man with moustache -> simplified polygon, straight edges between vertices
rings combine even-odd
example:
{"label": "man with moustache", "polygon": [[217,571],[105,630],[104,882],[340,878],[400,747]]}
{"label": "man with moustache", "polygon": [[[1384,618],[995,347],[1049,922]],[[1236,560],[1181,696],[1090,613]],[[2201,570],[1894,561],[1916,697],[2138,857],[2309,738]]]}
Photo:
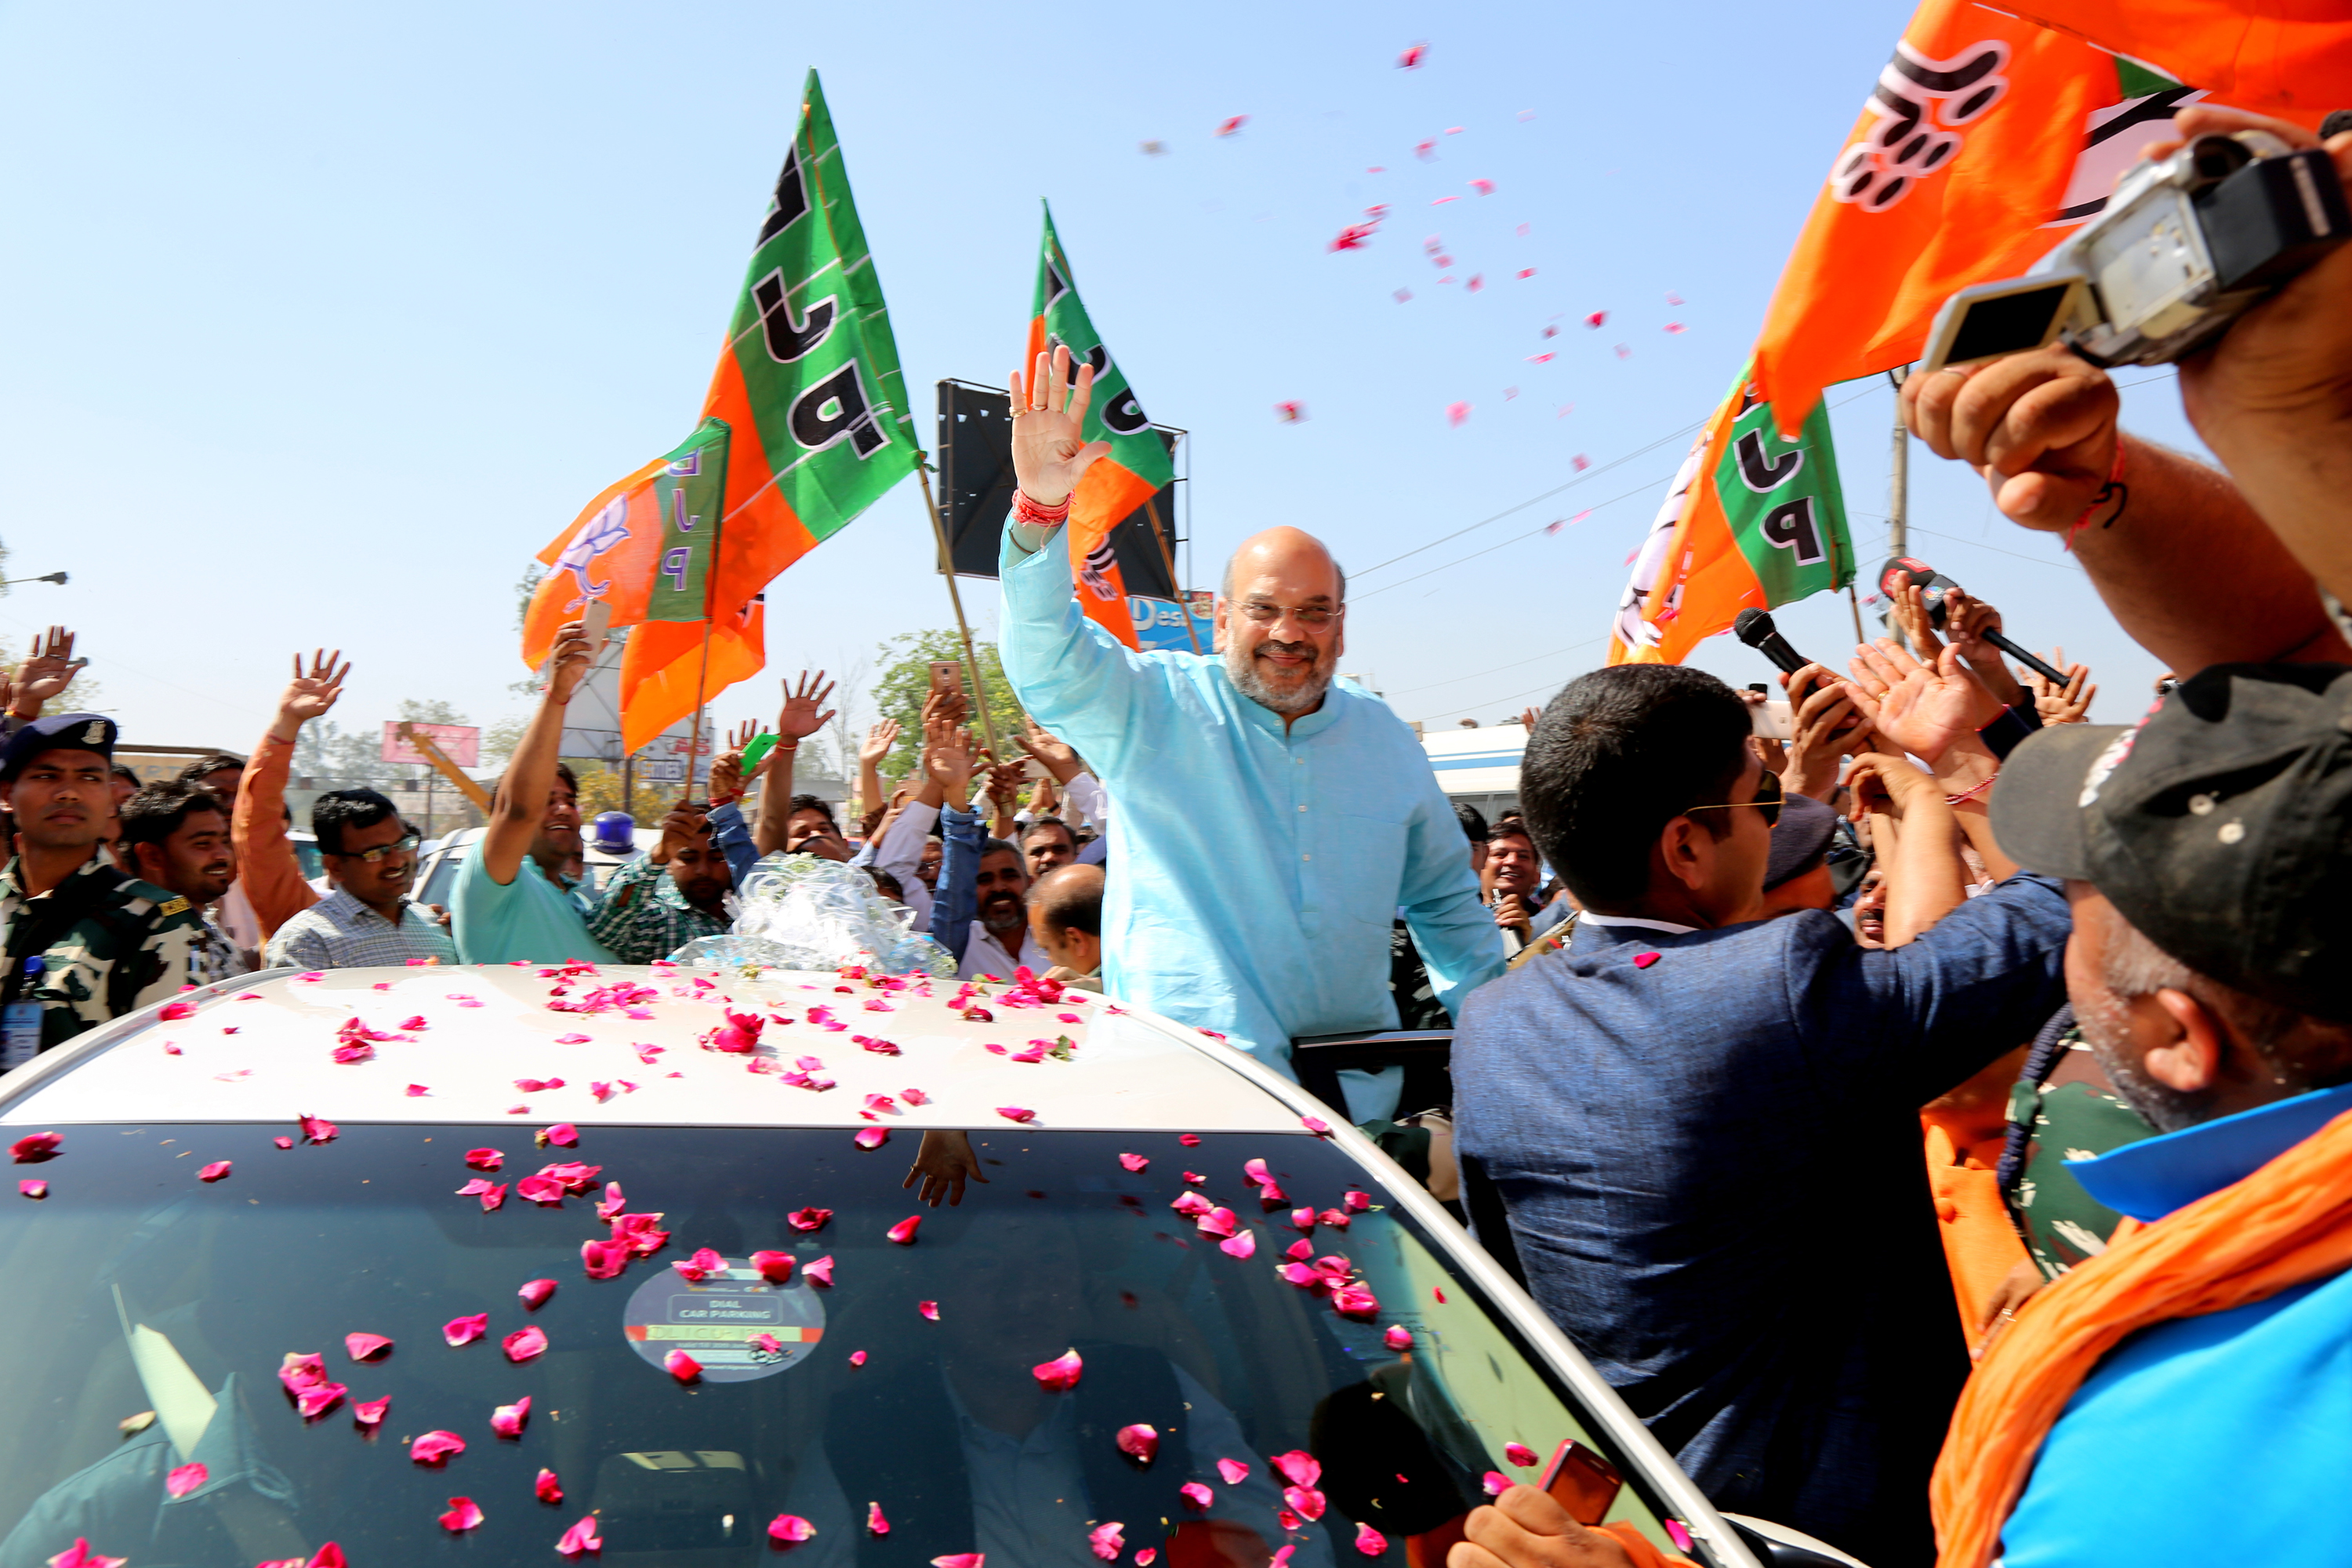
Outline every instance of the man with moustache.
{"label": "man with moustache", "polygon": [[236,878],[236,862],[231,836],[229,805],[224,798],[203,786],[182,784],[145,786],[120,805],[121,841],[141,879],[188,900],[202,922],[191,978],[206,984],[252,972],[255,965],[216,921],[217,907]]}
{"label": "man with moustache", "polygon": [[[0,1005],[32,1000],[43,1007],[37,1049],[47,1050],[108,1020],[172,996],[189,982],[202,921],[188,899],[115,870],[102,852],[101,839],[116,829],[110,767],[117,726],[100,714],[70,713],[33,720],[10,736],[0,756],[0,805],[12,814],[21,848],[0,872],[0,922],[6,970],[0,981]],[[10,1049],[0,1064],[10,1068],[31,1058]]]}
{"label": "man with moustache", "polygon": [[[1462,830],[1413,733],[1377,697],[1333,679],[1344,645],[1345,576],[1322,543],[1297,528],[1275,527],[1244,542],[1226,567],[1215,614],[1220,653],[1132,652],[1081,614],[1060,526],[1079,478],[1108,447],[1081,438],[1093,372],[1083,368],[1071,386],[1066,349],[1014,379],[1013,451],[1019,489],[1003,545],[1002,651],[1007,676],[1028,713],[1086,757],[1118,806],[1110,822],[1114,864],[1103,910],[1104,991],[1219,1035],[1286,1074],[1294,1037],[1398,1026],[1389,979],[1391,921],[1402,910],[1444,1003],[1502,972],[1502,942],[1464,852]],[[1399,1073],[1341,1075],[1350,1119],[1361,1121],[1393,1113]]]}

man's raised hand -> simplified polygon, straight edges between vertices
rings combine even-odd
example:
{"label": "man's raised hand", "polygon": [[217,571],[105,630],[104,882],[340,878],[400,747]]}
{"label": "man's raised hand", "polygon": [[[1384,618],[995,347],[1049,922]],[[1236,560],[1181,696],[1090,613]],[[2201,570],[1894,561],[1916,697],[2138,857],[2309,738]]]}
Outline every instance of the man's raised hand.
{"label": "man's raised hand", "polygon": [[1984,477],[2000,511],[2023,528],[2065,532],[2095,505],[2112,471],[2118,441],[2119,397],[2109,376],[2062,346],[2014,354],[1971,367],[1954,366],[1906,380],[1899,396],[1909,428],[1940,456],[1966,460]]}
{"label": "man's raised hand", "polygon": [[302,724],[329,711],[338,700],[351,667],[337,649],[331,653],[316,649],[307,668],[299,654],[293,657],[293,678],[281,696],[272,737],[291,744]]}
{"label": "man's raised hand", "polygon": [[834,684],[825,680],[824,670],[814,672],[802,671],[796,683],[791,679],[782,682],[784,699],[776,727],[781,735],[795,742],[816,731],[835,715],[835,710],[822,707],[834,690]]}
{"label": "man's raised hand", "polygon": [[1045,730],[1030,716],[1024,712],[1021,730],[1014,734],[1013,740],[1022,750],[1043,764],[1056,781],[1066,784],[1083,770],[1074,748]]}
{"label": "man's raised hand", "polygon": [[877,767],[887,755],[900,732],[900,728],[895,720],[885,718],[872,724],[859,751],[859,761],[862,767]]}
{"label": "man's raised hand", "polygon": [[922,763],[926,776],[945,792],[948,805],[963,810],[974,765],[970,734],[965,730],[939,718],[927,722]]}
{"label": "man's raised hand", "polygon": [[1094,373],[1091,364],[1080,368],[1073,386],[1070,377],[1071,356],[1066,345],[1058,345],[1049,353],[1040,352],[1028,377],[1016,370],[1009,382],[1013,419],[1011,444],[1019,490],[1042,506],[1058,506],[1068,498],[1085,471],[1111,450],[1108,442],[1085,442],[1083,424],[1090,402]]}
{"label": "man's raised hand", "polygon": [[549,687],[544,700],[558,706],[566,705],[590,672],[597,645],[585,634],[583,623],[576,620],[567,622],[559,626],[550,658]]}
{"label": "man's raised hand", "polygon": [[38,717],[44,704],[65,691],[80,667],[73,660],[74,633],[61,626],[52,626],[35,639],[11,686],[11,704],[20,718]]}
{"label": "man's raised hand", "polygon": [[1921,665],[1888,638],[1858,647],[1849,668],[1853,679],[1843,685],[1847,694],[1878,733],[1933,766],[1954,744],[1979,729],[1979,708],[1990,697],[1963,668],[1957,649],[1945,647],[1933,666]]}

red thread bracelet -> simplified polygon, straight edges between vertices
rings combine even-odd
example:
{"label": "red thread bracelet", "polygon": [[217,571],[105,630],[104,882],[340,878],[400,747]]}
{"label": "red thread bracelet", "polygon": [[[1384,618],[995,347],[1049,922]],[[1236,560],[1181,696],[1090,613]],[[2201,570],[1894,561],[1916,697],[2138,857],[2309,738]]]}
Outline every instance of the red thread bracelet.
{"label": "red thread bracelet", "polygon": [[2101,506],[2120,496],[2123,501],[2104,526],[2110,528],[2128,502],[2128,487],[2122,482],[2126,468],[2126,445],[2118,431],[2113,464],[2107,479],[2092,501],[2067,531],[2064,541],[2066,550],[2073,551],[2074,536],[2084,529]]}
{"label": "red thread bracelet", "polygon": [[1013,521],[1042,526],[1055,526],[1065,522],[1069,515],[1072,497],[1067,497],[1058,505],[1047,506],[1038,502],[1016,488],[1013,504]]}

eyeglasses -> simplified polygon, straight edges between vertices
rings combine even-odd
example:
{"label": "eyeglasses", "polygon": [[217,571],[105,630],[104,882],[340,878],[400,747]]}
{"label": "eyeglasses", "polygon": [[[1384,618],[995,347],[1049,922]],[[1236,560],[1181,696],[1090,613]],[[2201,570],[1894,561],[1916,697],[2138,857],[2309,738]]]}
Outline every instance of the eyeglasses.
{"label": "eyeglasses", "polygon": [[1769,830],[1776,826],[1781,813],[1783,791],[1779,776],[1768,771],[1761,775],[1755,798],[1748,802],[1726,802],[1688,807],[1683,815],[1707,809],[1727,809],[1738,806],[1753,805],[1759,809]]}
{"label": "eyeglasses", "polygon": [[1255,624],[1268,625],[1276,622],[1286,613],[1303,626],[1312,629],[1318,629],[1328,626],[1344,613],[1344,606],[1337,608],[1318,606],[1303,607],[1286,606],[1250,600],[1238,606],[1244,616]]}
{"label": "eyeglasses", "polygon": [[352,859],[369,865],[378,864],[387,856],[415,851],[423,842],[420,835],[410,833],[394,841],[361,851],[324,851],[339,858]]}

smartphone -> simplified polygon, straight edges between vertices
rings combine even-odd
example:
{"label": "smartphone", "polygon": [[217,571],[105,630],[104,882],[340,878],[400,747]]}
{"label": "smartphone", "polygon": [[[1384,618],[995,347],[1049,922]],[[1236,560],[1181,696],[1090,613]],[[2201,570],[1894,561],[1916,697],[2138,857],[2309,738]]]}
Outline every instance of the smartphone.
{"label": "smartphone", "polygon": [[740,762],[743,777],[747,780],[751,779],[776,742],[778,736],[777,731],[765,731],[753,739],[745,748]]}
{"label": "smartphone", "polygon": [[590,657],[592,663],[602,652],[607,640],[612,620],[612,606],[608,600],[600,598],[591,601],[581,616],[583,631],[590,643]]}
{"label": "smartphone", "polygon": [[957,660],[933,660],[929,664],[931,691],[947,696],[960,696],[963,691],[962,667]]}
{"label": "smartphone", "polygon": [[1771,700],[1750,708],[1752,733],[1759,737],[1786,742],[1793,740],[1791,719],[1792,704],[1786,700]]}
{"label": "smartphone", "polygon": [[1593,1526],[1602,1522],[1623,1484],[1622,1477],[1615,1468],[1587,1447],[1571,1438],[1561,1442],[1537,1483],[1581,1525]]}

